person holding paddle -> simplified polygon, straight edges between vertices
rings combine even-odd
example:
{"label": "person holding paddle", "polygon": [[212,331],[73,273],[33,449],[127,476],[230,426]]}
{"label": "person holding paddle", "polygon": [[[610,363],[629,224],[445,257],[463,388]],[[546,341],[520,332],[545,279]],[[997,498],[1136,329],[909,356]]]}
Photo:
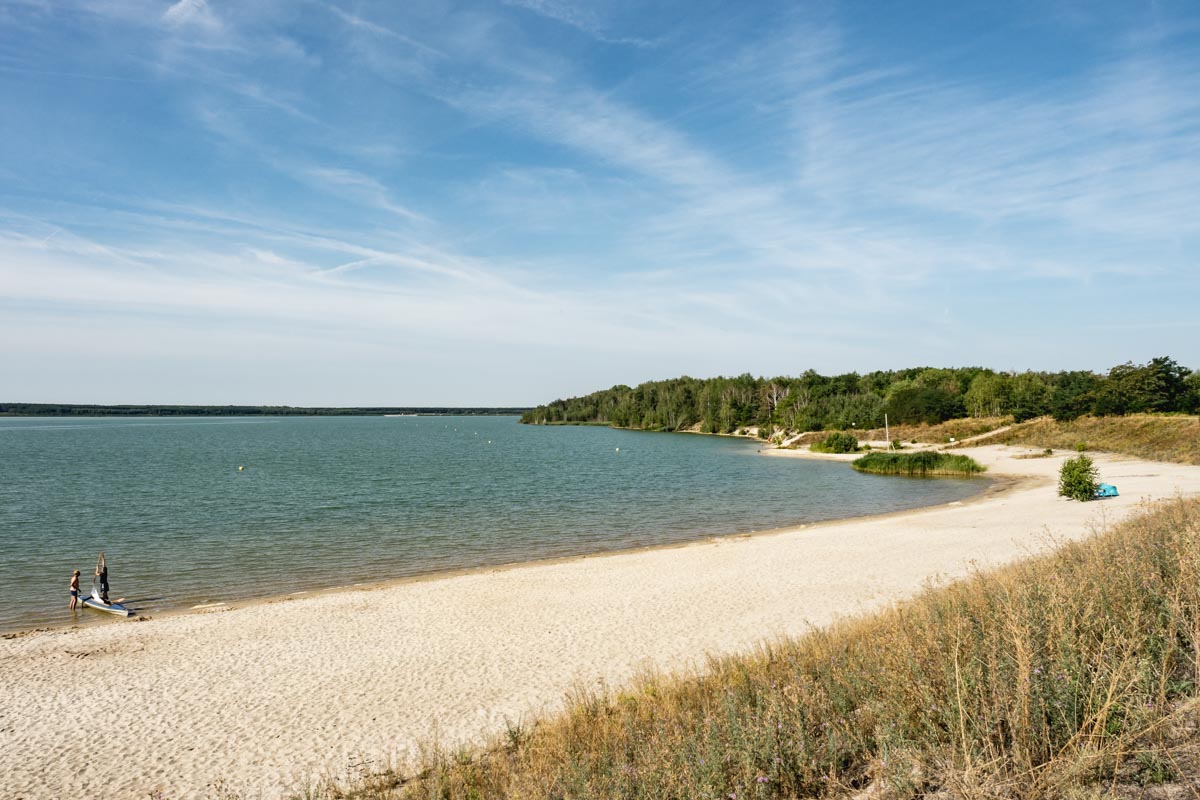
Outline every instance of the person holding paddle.
{"label": "person holding paddle", "polygon": [[104,553],[101,551],[96,567],[95,576],[99,583],[100,595],[104,603],[109,603],[109,584],[108,573]]}

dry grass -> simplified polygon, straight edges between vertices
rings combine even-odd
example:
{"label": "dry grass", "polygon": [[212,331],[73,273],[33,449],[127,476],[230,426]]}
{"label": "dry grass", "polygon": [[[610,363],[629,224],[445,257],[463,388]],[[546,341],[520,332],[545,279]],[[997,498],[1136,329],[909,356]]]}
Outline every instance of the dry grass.
{"label": "dry grass", "polygon": [[1200,500],[1177,500],[1081,543],[1067,544],[1056,552],[927,592],[891,610],[837,625],[797,640],[766,645],[752,655],[713,659],[705,675],[677,677],[649,676],[620,693],[579,691],[563,715],[511,730],[482,750],[430,752],[421,771],[405,777],[387,771],[346,787],[325,786],[307,795],[322,798],[739,798],[843,797],[869,789],[875,798],[1009,798],[1094,797],[1118,784],[1133,786],[1172,780],[1170,724],[1182,702],[1195,694],[1200,650]]}
{"label": "dry grass", "polygon": [[906,443],[911,442],[939,444],[948,443],[951,438],[961,441],[968,438],[994,431],[1013,422],[1013,417],[988,417],[956,419],[933,425],[892,425],[887,431],[882,427],[873,429],[852,431],[861,440],[879,441],[885,439],[885,435],[890,434],[891,440],[898,440]]}
{"label": "dry grass", "polygon": [[978,440],[972,444],[1018,444],[1047,448],[1074,450],[1080,445],[1089,450],[1119,453],[1152,460],[1200,465],[1200,416],[1140,414],[1136,415],[1101,417],[1083,417],[1071,422],[1057,422],[1050,418],[1041,418],[1016,425],[995,435]]}
{"label": "dry grass", "polygon": [[[1006,425],[1012,424],[1013,418],[1009,417],[966,418],[953,420],[933,425],[894,425],[885,431],[883,427],[871,429],[851,429],[841,432],[853,434],[859,441],[883,441],[888,434],[893,441],[941,444],[948,443],[952,437],[958,441],[994,431]],[[777,433],[777,439],[793,439],[792,448],[820,442],[830,435],[831,431],[811,431],[798,434]]]}
{"label": "dry grass", "polygon": [[1053,457],[1055,453],[1051,448],[1047,448],[1042,451],[1037,453],[1030,453],[1015,455],[1012,457],[1015,459],[1020,460],[1041,459]]}

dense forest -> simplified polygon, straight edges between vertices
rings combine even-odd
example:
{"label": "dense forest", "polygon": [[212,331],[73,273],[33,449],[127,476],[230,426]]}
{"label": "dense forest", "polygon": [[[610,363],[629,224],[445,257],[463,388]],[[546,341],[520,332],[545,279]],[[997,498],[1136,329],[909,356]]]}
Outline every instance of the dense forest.
{"label": "dense forest", "polygon": [[1143,412],[1196,412],[1200,407],[1200,375],[1165,356],[1141,365],[1127,363],[1115,366],[1104,375],[1086,371],[1004,373],[980,367],[950,368],[916,368],[825,376],[810,370],[797,377],[758,378],[748,375],[702,379],[686,377],[644,383],[633,388],[621,385],[580,397],[556,401],[524,413],[522,422],[536,424],[607,424],[620,427],[674,431],[697,427],[704,432],[725,433],[756,425],[764,436],[775,430],[800,431],[882,427],[885,413],[892,424],[936,423],[965,416],[1013,416],[1018,422],[1049,414],[1059,420],[1071,420],[1086,414],[1101,416]]}
{"label": "dense forest", "polygon": [[363,416],[397,414],[442,415],[517,415],[528,410],[523,408],[392,407],[323,407],[257,406],[151,405],[89,405],[67,404],[0,403],[0,416],[351,416]]}

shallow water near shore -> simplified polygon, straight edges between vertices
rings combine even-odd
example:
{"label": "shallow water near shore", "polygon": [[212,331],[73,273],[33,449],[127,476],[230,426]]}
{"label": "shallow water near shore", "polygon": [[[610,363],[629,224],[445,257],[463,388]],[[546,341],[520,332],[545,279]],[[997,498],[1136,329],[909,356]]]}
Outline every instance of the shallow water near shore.
{"label": "shallow water near shore", "polygon": [[687,541],[713,536],[913,508],[965,499],[986,488],[987,480],[914,480],[861,475],[843,463],[759,457],[756,442],[722,437],[657,434],[590,427],[525,427],[511,417],[258,417],[252,418],[0,418],[0,582],[8,601],[0,612],[0,631],[109,620],[104,614],[67,611],[69,574],[80,568],[85,595],[98,551],[107,552],[113,594],[141,613],[453,570]]}

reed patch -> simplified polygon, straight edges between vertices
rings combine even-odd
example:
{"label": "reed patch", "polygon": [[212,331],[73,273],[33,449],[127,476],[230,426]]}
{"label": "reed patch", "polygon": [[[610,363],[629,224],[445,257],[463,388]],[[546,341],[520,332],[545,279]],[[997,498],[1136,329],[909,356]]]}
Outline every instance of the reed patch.
{"label": "reed patch", "polygon": [[986,468],[968,456],[927,450],[909,453],[897,452],[872,452],[852,462],[853,468],[858,471],[875,474],[921,477],[938,476],[970,476],[984,472]]}

